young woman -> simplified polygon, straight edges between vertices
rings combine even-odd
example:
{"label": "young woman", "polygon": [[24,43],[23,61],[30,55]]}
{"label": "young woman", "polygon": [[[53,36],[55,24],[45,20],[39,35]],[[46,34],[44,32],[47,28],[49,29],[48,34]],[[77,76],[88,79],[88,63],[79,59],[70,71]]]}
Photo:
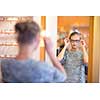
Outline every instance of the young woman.
{"label": "young woman", "polygon": [[[58,58],[64,66],[65,69],[67,74],[67,78],[66,82],[71,83],[81,83],[85,82],[85,69],[83,65],[84,63],[87,64],[88,62],[88,55],[86,51],[86,47],[85,49],[86,44],[85,44],[84,40],[82,40],[79,33],[75,32],[74,32],[70,35],[69,39],[65,39],[64,42],[65,40],[65,45],[64,47],[58,56]],[[71,48],[68,50],[68,47],[70,43]],[[79,49],[81,46],[81,50]]]}

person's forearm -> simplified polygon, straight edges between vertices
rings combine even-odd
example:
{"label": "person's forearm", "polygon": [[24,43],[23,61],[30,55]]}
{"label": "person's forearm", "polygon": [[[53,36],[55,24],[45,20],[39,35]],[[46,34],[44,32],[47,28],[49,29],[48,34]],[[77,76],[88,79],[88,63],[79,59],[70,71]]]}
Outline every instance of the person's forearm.
{"label": "person's forearm", "polygon": [[63,66],[62,66],[58,60],[55,56],[52,51],[48,51],[50,52],[47,52],[54,66],[64,73],[65,75],[66,73]]}
{"label": "person's forearm", "polygon": [[85,47],[82,48],[83,52],[83,57],[84,63],[88,63],[88,54]]}
{"label": "person's forearm", "polygon": [[68,46],[64,46],[64,47],[57,57],[59,59],[57,60],[62,60],[64,56],[65,51],[67,47]]}

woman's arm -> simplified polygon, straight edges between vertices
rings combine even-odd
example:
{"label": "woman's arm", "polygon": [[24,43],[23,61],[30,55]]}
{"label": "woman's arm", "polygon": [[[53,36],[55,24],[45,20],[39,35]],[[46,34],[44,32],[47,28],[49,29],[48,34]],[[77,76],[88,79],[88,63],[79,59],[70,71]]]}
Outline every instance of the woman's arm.
{"label": "woman's arm", "polygon": [[52,49],[53,49],[52,44],[50,38],[45,37],[44,40],[46,50],[54,66],[58,69],[65,74],[66,74],[66,73],[63,66],[61,65],[57,58],[56,58]]}
{"label": "woman's arm", "polygon": [[69,44],[69,40],[68,39],[64,39],[65,45],[61,52],[59,54],[57,58],[61,61],[63,59],[64,55],[65,52]]}
{"label": "woman's arm", "polygon": [[83,59],[84,63],[88,64],[88,54],[85,47],[86,45],[85,41],[83,40],[81,40],[82,47],[83,55]]}

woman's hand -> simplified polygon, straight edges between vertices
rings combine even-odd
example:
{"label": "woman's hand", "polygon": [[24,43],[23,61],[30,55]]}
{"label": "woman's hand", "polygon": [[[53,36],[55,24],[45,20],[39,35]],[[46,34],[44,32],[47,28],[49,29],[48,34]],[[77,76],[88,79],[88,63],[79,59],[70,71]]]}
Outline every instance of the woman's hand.
{"label": "woman's hand", "polygon": [[68,47],[68,46],[70,43],[69,39],[65,38],[64,41],[66,47]]}
{"label": "woman's hand", "polygon": [[86,43],[83,39],[79,42],[81,42],[81,47],[84,48],[86,47]]}
{"label": "woman's hand", "polygon": [[83,59],[84,63],[88,64],[88,54],[86,50],[86,42],[83,40],[81,40],[81,45],[83,52]]}

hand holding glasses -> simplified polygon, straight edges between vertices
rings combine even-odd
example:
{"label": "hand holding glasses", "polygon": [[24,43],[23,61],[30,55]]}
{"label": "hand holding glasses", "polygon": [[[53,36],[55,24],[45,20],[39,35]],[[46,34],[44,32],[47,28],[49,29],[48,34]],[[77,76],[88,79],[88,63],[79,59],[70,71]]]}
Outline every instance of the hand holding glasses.
{"label": "hand holding glasses", "polygon": [[69,39],[67,38],[64,39],[65,46],[68,46],[70,43]]}
{"label": "hand holding glasses", "polygon": [[81,39],[81,44],[83,48],[84,46],[85,48],[86,44],[85,40]]}

